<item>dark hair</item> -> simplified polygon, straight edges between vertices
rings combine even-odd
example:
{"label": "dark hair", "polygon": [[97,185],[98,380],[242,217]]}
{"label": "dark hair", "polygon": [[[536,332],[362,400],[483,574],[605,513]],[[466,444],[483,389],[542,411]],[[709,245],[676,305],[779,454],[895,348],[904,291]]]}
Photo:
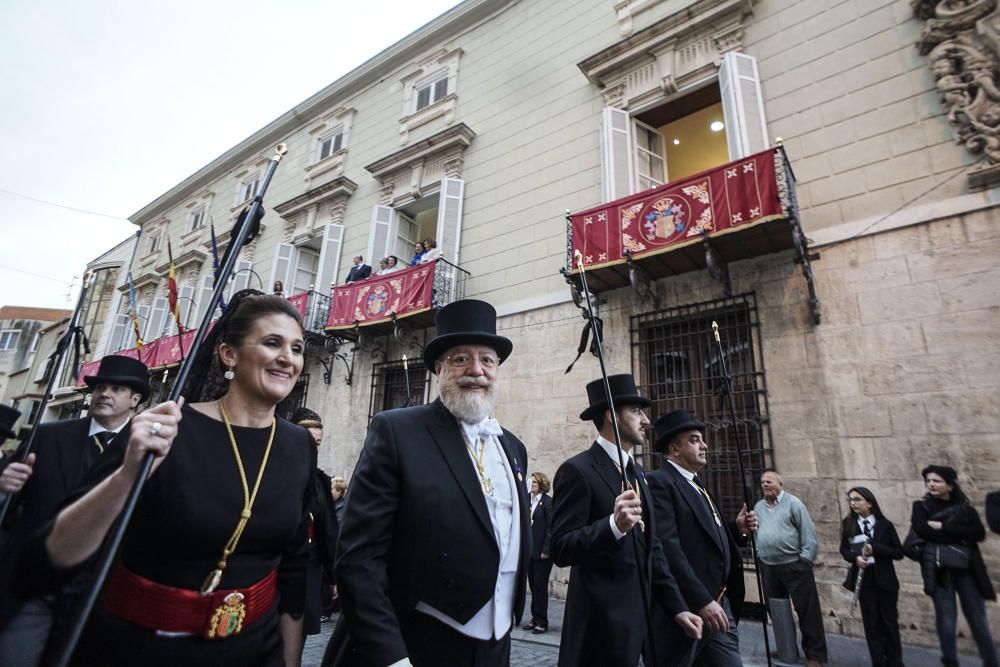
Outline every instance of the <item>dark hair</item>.
{"label": "dark hair", "polygon": [[[862,496],[872,507],[872,513],[878,521],[885,519],[877,500],[872,491],[866,487],[857,486],[849,489],[847,493],[849,496],[853,491]],[[842,528],[841,533],[842,539],[848,539],[853,536],[853,527],[857,520],[858,514],[850,507],[842,522]]]}
{"label": "dark hair", "polygon": [[[969,504],[969,500],[962,490],[957,480],[958,475],[956,470],[949,466],[932,464],[925,467],[920,473],[926,484],[926,479],[927,475],[932,473],[939,476],[948,484],[952,487],[950,494],[950,501],[962,504]],[[924,498],[932,498],[929,492]]]}
{"label": "dark hair", "polygon": [[256,290],[248,289],[235,293],[226,308],[204,340],[194,361],[182,394],[191,402],[213,401],[226,393],[227,387],[222,375],[223,371],[218,354],[218,347],[222,342],[234,347],[239,346],[250,333],[258,319],[274,314],[282,314],[291,317],[302,328],[302,318],[295,306],[283,297],[264,294]]}

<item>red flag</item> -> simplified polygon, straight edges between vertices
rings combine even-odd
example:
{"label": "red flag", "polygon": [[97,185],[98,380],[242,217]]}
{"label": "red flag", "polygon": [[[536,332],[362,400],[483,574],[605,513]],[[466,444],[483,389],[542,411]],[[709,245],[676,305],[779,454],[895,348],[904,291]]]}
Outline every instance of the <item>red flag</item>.
{"label": "red flag", "polygon": [[180,335],[185,331],[182,325],[179,311],[178,296],[178,292],[175,274],[175,270],[170,241],[168,240],[168,256],[169,260],[168,279],[168,287],[169,307],[174,316]]}

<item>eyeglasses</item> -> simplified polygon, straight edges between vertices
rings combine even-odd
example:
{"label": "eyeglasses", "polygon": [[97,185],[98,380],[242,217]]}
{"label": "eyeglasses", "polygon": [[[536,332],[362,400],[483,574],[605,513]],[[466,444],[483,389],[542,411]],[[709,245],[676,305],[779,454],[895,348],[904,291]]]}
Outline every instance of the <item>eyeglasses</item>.
{"label": "eyeglasses", "polygon": [[465,353],[456,353],[445,357],[445,359],[452,367],[461,369],[470,366],[476,359],[482,368],[491,370],[497,367],[500,363],[498,357],[491,355],[482,355],[478,356]]}
{"label": "eyeglasses", "polygon": [[864,501],[865,499],[861,497],[847,497],[849,504],[854,504],[859,503]]}

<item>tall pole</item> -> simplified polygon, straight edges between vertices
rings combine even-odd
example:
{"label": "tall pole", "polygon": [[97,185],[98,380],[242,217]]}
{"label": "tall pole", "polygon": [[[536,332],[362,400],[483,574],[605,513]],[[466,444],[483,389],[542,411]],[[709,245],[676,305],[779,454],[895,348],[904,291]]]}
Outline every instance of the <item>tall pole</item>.
{"label": "tall pole", "polygon": [[[735,398],[732,386],[732,379],[728,369],[717,322],[713,320],[712,328],[724,383],[724,391],[727,395],[737,451],[738,465],[744,502],[748,512],[753,510],[753,502],[745,471],[744,458],[747,451],[741,444],[741,439],[736,417],[736,407]],[[761,562],[758,555],[756,544],[755,533],[751,530],[748,534],[755,570],[755,577],[762,608],[761,618],[765,651],[768,667],[772,666],[772,661],[767,621],[768,611],[761,575]]]}
{"label": "tall pole", "polygon": [[[575,256],[580,277],[582,290],[586,298],[587,310],[587,318],[594,335],[595,348],[599,360],[605,396],[610,413],[622,484],[622,492],[632,487],[627,476],[624,452],[621,443],[621,438],[617,416],[608,377],[603,349],[602,330],[599,326],[594,311],[581,251],[577,250]],[[640,590],[643,606],[647,640],[647,656],[651,665],[657,665],[655,654],[654,639],[655,635],[651,615],[651,609],[644,562],[639,564],[640,547],[635,527],[629,532],[636,557]],[[637,475],[634,487],[638,497],[640,487]]]}
{"label": "tall pole", "polygon": [[[150,474],[155,457],[152,452],[147,452],[143,459],[141,468],[126,499],[124,506],[108,537],[108,546],[104,553],[104,557],[97,567],[92,585],[82,605],[57,663],[58,667],[67,667],[95,603],[117,555],[121,542],[144,486]],[[287,152],[286,144],[279,144],[266,172],[261,186],[243,222],[230,242],[233,251],[229,252],[220,275],[229,275],[235,265],[240,249],[248,237],[254,221],[262,209],[263,196],[280,161]],[[168,399],[172,401],[178,400],[198,351],[203,343],[214,309],[208,308],[193,341],[187,357],[182,364]],[[218,280],[209,303],[216,304],[226,287],[226,281]]]}

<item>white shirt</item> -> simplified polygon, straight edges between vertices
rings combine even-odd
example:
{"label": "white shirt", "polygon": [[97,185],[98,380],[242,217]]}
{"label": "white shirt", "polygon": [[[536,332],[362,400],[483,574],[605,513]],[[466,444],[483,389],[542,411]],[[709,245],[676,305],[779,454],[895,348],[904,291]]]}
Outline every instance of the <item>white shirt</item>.
{"label": "white shirt", "polygon": [[531,497],[530,513],[532,517],[537,507],[540,503],[542,495],[541,493],[538,494]]}
{"label": "white shirt", "polygon": [[[867,520],[869,527],[869,531],[873,534],[875,525],[877,520],[874,515],[870,515],[869,517],[865,518],[858,516],[857,522],[861,532],[859,534],[856,538],[861,538],[860,543],[866,541],[864,529],[865,527],[865,523]],[[869,556],[866,561],[870,564],[874,564],[875,560],[874,556]]]}
{"label": "white shirt", "polygon": [[[598,435],[596,441],[610,458],[617,468],[619,465],[618,450],[617,446],[600,435]],[[609,517],[611,529],[616,539],[620,540],[627,534],[618,528],[614,520],[614,512]],[[626,468],[629,462],[634,462],[631,452],[623,449],[623,453],[625,457]]]}
{"label": "white shirt", "polygon": [[113,430],[107,429],[99,424],[95,419],[91,418],[90,425],[88,433],[88,437],[92,437],[98,434],[106,431],[110,431],[113,435],[117,435],[117,434],[121,427],[117,430]]}
{"label": "white shirt", "polygon": [[[491,422],[494,432],[500,432],[495,420],[485,420],[479,424],[460,423],[463,436],[470,448],[477,451],[482,446],[484,473],[493,483],[493,495],[484,494],[500,556],[494,596],[466,623],[461,623],[423,602],[419,602],[414,609],[433,617],[464,635],[478,640],[500,639],[508,633],[513,623],[513,605],[516,586],[516,574],[520,556],[520,510],[515,479],[506,455],[496,435],[480,435],[479,427],[486,422]],[[480,478],[470,451],[469,463],[476,471],[476,477]]]}

